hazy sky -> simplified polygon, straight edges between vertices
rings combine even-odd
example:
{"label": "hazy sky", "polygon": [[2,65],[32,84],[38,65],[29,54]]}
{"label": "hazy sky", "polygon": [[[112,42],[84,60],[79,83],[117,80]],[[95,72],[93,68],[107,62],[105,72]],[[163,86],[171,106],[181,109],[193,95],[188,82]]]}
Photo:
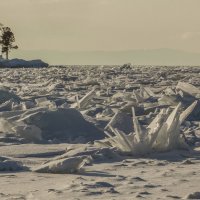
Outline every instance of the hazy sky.
{"label": "hazy sky", "polygon": [[48,50],[76,51],[105,50],[151,49],[162,48],[168,48],[179,49],[194,52],[200,52],[200,0],[0,0],[0,22],[11,27],[16,36],[17,42],[22,50],[35,50],[39,49]]}

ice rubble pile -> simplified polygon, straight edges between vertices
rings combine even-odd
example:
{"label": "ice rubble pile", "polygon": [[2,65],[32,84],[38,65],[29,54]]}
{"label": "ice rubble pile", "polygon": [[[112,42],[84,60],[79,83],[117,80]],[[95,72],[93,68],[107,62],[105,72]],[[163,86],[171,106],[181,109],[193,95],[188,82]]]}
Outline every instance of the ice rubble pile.
{"label": "ice rubble pile", "polygon": [[[0,90],[0,114],[1,132],[0,142],[40,142],[44,141],[59,142],[85,142],[104,138],[104,129],[111,134],[116,132],[115,129],[128,135],[135,132],[137,128],[135,122],[136,117],[141,127],[143,135],[152,130],[147,126],[160,116],[167,123],[167,119],[174,108],[179,105],[176,115],[184,109],[186,109],[195,102],[195,108],[180,126],[180,131],[185,133],[187,139],[187,143],[194,144],[197,140],[196,134],[198,131],[200,111],[200,105],[199,100],[200,96],[198,79],[194,78],[196,74],[200,73],[198,68],[175,68],[168,70],[164,68],[159,72],[160,68],[152,67],[113,67],[109,66],[93,67],[80,67],[73,66],[61,68],[56,67],[40,69],[4,69],[0,76],[3,84],[4,89]],[[184,81],[188,76],[188,73],[193,75],[193,79],[188,80],[198,86],[196,87]],[[159,122],[157,126],[161,128],[163,123]],[[132,108],[134,108],[135,116],[132,115]],[[177,75],[180,70],[184,72]]]}
{"label": "ice rubble pile", "polygon": [[[100,140],[96,141],[96,144],[101,146],[101,148],[92,148],[84,147],[80,149],[72,150],[68,150],[65,154],[61,155],[50,161],[41,165],[35,169],[32,169],[36,172],[45,173],[72,173],[79,172],[82,167],[87,163],[92,161],[101,159],[105,161],[105,160],[110,159],[120,159],[119,155],[145,155],[150,153],[154,151],[166,151],[181,148],[187,149],[188,147],[187,143],[185,142],[185,138],[181,136],[180,127],[184,121],[193,110],[198,102],[196,101],[185,110],[181,112],[181,106],[180,102],[171,112],[170,109],[162,109],[160,112],[149,125],[146,129],[142,129],[135,115],[135,112],[133,108],[133,121],[135,132],[127,135],[122,131],[115,128],[115,129],[109,124],[107,128],[111,130],[114,136],[107,132],[106,133],[109,138],[105,140],[101,141]],[[112,122],[118,117],[115,115]]]}
{"label": "ice rubble pile", "polygon": [[99,130],[92,124],[84,119],[82,115],[77,110],[69,108],[58,108],[52,109],[40,108],[36,109],[34,108],[32,109],[16,111],[11,111],[0,113],[0,131],[5,133],[7,139],[9,138],[22,143],[31,142],[42,142],[46,141],[59,142],[76,142],[76,140],[80,143],[102,138],[102,132]]}
{"label": "ice rubble pile", "polygon": [[192,111],[195,107],[198,101],[195,101],[192,105],[188,107],[185,111],[181,112],[180,111],[181,104],[178,104],[171,113],[169,109],[162,109],[160,112],[146,128],[141,126],[135,114],[134,107],[133,110],[133,122],[135,131],[127,135],[122,131],[116,128],[113,128],[110,124],[108,127],[114,135],[112,135],[108,132],[105,132],[109,139],[105,141],[96,142],[102,146],[110,147],[114,147],[118,148],[122,152],[132,155],[136,155],[147,154],[153,151],[164,151],[182,148],[188,149],[188,146],[183,135],[181,135],[181,131],[180,126]]}
{"label": "ice rubble pile", "polygon": [[77,110],[73,108],[69,108],[66,104],[66,102],[61,105],[62,106],[57,106],[54,101],[49,101],[46,97],[35,99],[35,101],[24,101],[17,97],[14,93],[4,89],[0,91],[0,100],[3,102],[0,106],[0,128],[1,136],[0,140],[4,142],[8,141],[13,142],[21,143],[32,142],[40,143],[45,141],[58,142],[78,142],[82,143],[99,139],[103,138],[103,132],[97,128],[91,123],[85,120],[81,113]]}
{"label": "ice rubble pile", "polygon": [[[200,141],[199,137],[200,111],[200,84],[198,76],[200,72],[199,68],[181,68],[175,67],[171,69],[152,67],[137,67],[133,66],[125,67],[108,66],[94,67],[82,67],[70,66],[72,67],[58,68],[56,67],[40,69],[12,69],[4,69],[0,76],[2,84],[0,92],[0,143],[25,143],[30,142],[41,143],[46,142],[57,143],[61,142],[78,143],[82,142],[95,141],[96,146],[88,147],[85,149],[71,150],[62,155],[51,160],[32,170],[38,172],[63,173],[69,173],[78,172],[85,164],[93,159],[120,159],[121,154],[136,155],[142,155],[157,151],[166,151],[181,148],[187,148],[191,145],[197,145]],[[108,138],[102,139],[105,137],[103,131],[107,134]]]}

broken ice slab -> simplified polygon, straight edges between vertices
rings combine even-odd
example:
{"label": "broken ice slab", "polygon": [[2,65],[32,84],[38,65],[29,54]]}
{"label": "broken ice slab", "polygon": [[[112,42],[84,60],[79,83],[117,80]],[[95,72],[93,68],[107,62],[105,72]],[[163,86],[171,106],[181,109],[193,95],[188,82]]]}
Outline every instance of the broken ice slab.
{"label": "broken ice slab", "polygon": [[41,135],[42,131],[37,126],[33,125],[18,125],[20,126],[16,126],[12,128],[16,135],[17,136],[18,136],[25,139],[26,142],[36,142],[36,143],[40,141],[42,141],[42,133]]}
{"label": "broken ice slab", "polygon": [[0,156],[0,172],[5,171],[3,172],[8,171],[6,172],[10,171],[14,172],[15,171],[21,171],[26,169],[28,169],[21,164],[23,163],[13,160],[12,160],[9,158]]}
{"label": "broken ice slab", "polygon": [[191,94],[189,95],[196,96],[198,94],[200,94],[200,89],[196,87],[191,84],[183,82],[178,82],[178,83],[176,87],[177,90],[181,90],[186,93]]}
{"label": "broken ice slab", "polygon": [[176,95],[164,95],[158,99],[159,106],[160,105],[165,105],[172,106],[176,106],[181,100],[180,96]]}
{"label": "broken ice slab", "polygon": [[11,99],[1,104],[0,105],[0,112],[7,111],[11,111],[12,109],[13,99]]}
{"label": "broken ice slab", "polygon": [[14,99],[12,100],[19,103],[21,99],[17,95],[10,91],[4,88],[0,88],[0,104],[1,104],[11,99]]}
{"label": "broken ice slab", "polygon": [[34,169],[33,170],[33,171],[41,173],[76,173],[80,171],[80,170],[88,161],[90,159],[89,156],[78,156],[76,157],[65,158],[63,159],[50,161],[50,162],[42,164],[42,165]]}
{"label": "broken ice slab", "polygon": [[39,107],[43,107],[56,108],[56,106],[55,102],[51,101],[50,101],[45,97],[41,97],[36,99],[35,98],[36,105]]}
{"label": "broken ice slab", "polygon": [[49,109],[45,111],[36,112],[32,114],[26,118],[22,119],[25,124],[34,125],[41,129],[42,133],[42,138],[46,140],[53,140],[54,138],[58,140],[65,141],[72,141],[79,137],[81,137],[85,140],[84,142],[92,141],[94,140],[103,138],[103,132],[101,131],[91,123],[85,120],[84,118],[78,110],[70,108],[71,109],[66,109],[58,108],[60,109],[49,110]]}
{"label": "broken ice slab", "polygon": [[79,100],[78,97],[79,96],[76,96],[77,100],[76,98],[76,103],[72,104],[71,107],[72,108],[77,108],[82,109],[86,107],[88,105],[89,101],[95,94],[96,89],[94,87],[91,91],[86,94],[83,98]]}
{"label": "broken ice slab", "polygon": [[144,114],[147,115],[151,113],[153,113],[157,110],[164,109],[162,108],[166,108],[169,106],[167,105],[160,105],[156,103],[152,104],[146,104],[144,108]]}
{"label": "broken ice slab", "polygon": [[129,133],[133,131],[133,124],[132,117],[129,115],[123,112],[119,111],[113,116],[113,117],[110,121],[105,128],[105,130],[108,130],[110,125],[111,126],[114,128],[116,128],[123,131],[124,132],[128,134]]}
{"label": "broken ice slab", "polygon": [[133,91],[133,93],[135,97],[137,103],[142,103],[146,100],[136,91]]}

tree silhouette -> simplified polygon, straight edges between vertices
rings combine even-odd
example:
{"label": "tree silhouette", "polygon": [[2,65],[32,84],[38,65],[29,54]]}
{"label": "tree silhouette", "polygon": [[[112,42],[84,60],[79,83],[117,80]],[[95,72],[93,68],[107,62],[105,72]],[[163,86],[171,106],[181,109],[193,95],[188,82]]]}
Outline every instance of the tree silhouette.
{"label": "tree silhouette", "polygon": [[[0,24],[0,38],[1,40],[2,30],[3,24],[1,22]],[[1,48],[0,55],[0,60],[2,57],[2,46]],[[1,41],[0,39],[0,43],[1,45]]]}
{"label": "tree silhouette", "polygon": [[2,53],[5,53],[6,55],[6,59],[8,59],[8,55],[10,51],[10,50],[14,49],[18,49],[18,46],[17,45],[13,45],[14,41],[15,43],[15,38],[14,34],[9,27],[1,27],[1,29],[0,29],[2,33],[1,36],[0,43],[2,47]]}

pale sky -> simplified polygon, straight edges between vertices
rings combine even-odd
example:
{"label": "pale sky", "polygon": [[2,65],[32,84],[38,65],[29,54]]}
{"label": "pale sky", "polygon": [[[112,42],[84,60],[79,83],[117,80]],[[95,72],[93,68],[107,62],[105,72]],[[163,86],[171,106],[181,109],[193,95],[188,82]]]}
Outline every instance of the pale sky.
{"label": "pale sky", "polygon": [[118,50],[151,49],[165,48],[176,49],[187,51],[200,53],[200,0],[0,0],[0,22],[11,27],[16,36],[16,40],[21,50],[50,50],[73,51],[86,51],[101,50],[105,51]]}

